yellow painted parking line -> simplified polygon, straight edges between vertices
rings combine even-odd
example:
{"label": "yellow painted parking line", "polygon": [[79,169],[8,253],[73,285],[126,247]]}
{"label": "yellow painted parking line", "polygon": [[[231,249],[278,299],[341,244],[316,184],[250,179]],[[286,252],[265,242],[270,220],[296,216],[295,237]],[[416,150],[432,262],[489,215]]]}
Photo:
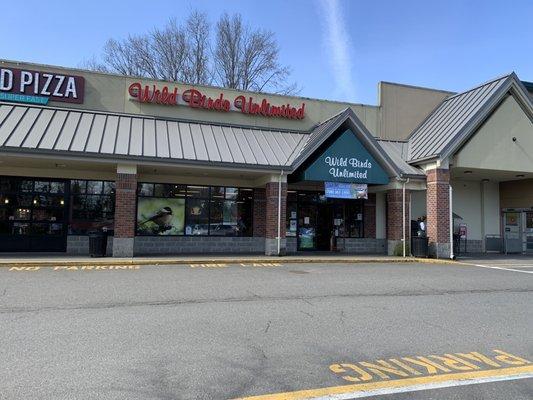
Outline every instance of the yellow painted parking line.
{"label": "yellow painted parking line", "polygon": [[282,265],[281,263],[261,262],[253,262],[249,263],[201,263],[189,264],[189,268],[226,268],[231,266],[259,268],[264,267],[281,267]]}
{"label": "yellow painted parking line", "polygon": [[9,268],[8,271],[15,272],[32,272],[44,270],[59,271],[103,271],[132,270],[138,270],[142,267],[139,265],[76,265],[71,265],[67,266],[14,266]]}
{"label": "yellow painted parking line", "polygon": [[333,364],[328,369],[342,379],[352,383],[344,385],[254,396],[242,397],[234,400],[344,400],[388,394],[483,383],[518,379],[533,378],[533,364],[524,358],[516,356],[501,350],[493,350],[493,355],[485,355],[478,352],[394,358],[370,362],[364,361],[360,362]]}

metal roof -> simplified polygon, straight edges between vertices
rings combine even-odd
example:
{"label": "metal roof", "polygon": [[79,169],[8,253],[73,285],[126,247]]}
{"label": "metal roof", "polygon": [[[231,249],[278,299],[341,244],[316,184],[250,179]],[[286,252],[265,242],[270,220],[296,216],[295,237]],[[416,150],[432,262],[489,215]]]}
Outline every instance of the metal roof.
{"label": "metal roof", "polygon": [[511,74],[492,80],[470,90],[446,98],[422,123],[411,135],[408,140],[409,144],[408,148],[407,161],[412,163],[439,157],[444,158],[448,156],[460,146],[480,125],[511,89],[520,97],[521,102],[525,104],[527,108],[531,108],[531,100],[524,87],[515,74]]}
{"label": "metal roof", "polygon": [[89,157],[105,157],[136,160],[175,162],[179,164],[188,163],[262,169],[284,169],[289,173],[300,165],[340,128],[351,128],[365,146],[391,175],[422,175],[418,169],[407,164],[402,157],[405,144],[381,141],[376,140],[357,117],[352,109],[348,108],[319,124],[308,133],[166,119],[125,114],[118,114],[75,109],[59,108],[36,105],[25,105],[0,102],[0,151],[8,152]]}
{"label": "metal roof", "polygon": [[408,142],[403,141],[399,141],[383,140],[378,139],[379,144],[383,150],[400,170],[402,176],[409,177],[418,177],[422,178],[426,176],[424,172],[420,169],[406,162],[408,149]]}
{"label": "metal roof", "polygon": [[194,161],[276,167],[289,166],[291,162],[289,159],[307,139],[309,135],[304,133],[291,132],[160,119],[147,117],[53,108],[29,105],[17,105],[6,103],[0,103],[0,150],[28,150],[77,154],[86,156],[111,155],[139,158],[162,159],[170,161]]}

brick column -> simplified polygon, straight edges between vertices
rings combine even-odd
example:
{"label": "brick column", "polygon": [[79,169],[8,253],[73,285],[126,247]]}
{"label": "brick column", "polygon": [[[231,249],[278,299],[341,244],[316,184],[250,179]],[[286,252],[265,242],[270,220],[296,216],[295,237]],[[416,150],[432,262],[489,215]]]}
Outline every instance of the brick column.
{"label": "brick column", "polygon": [[368,193],[368,199],[364,201],[364,208],[363,212],[364,224],[364,238],[376,238],[376,193]]}
{"label": "brick column", "polygon": [[[265,217],[265,255],[277,255],[278,235],[278,192],[279,182],[267,182],[265,189],[266,202]],[[280,254],[286,254],[286,209],[287,187],[287,183],[282,183],[281,188],[281,228],[280,233],[281,237]]]}
{"label": "brick column", "polygon": [[255,188],[254,191],[253,216],[253,237],[265,237],[266,209],[266,193],[264,188]]}
{"label": "brick column", "polygon": [[[397,246],[401,245],[403,237],[402,230],[403,225],[402,216],[402,211],[403,189],[392,189],[387,192],[387,222],[386,226],[387,234],[387,251],[389,255],[393,255]],[[410,204],[410,191],[405,189],[405,213],[404,217],[405,221],[405,234],[407,245],[406,255],[409,255],[410,233],[409,208]],[[397,255],[403,254],[403,250],[400,246],[400,251]]]}
{"label": "brick column", "polygon": [[134,244],[136,216],[137,179],[137,175],[130,173],[123,173],[118,169],[116,181],[115,208],[114,234],[113,243],[113,257],[133,257],[134,251]]}
{"label": "brick column", "polygon": [[427,171],[427,190],[426,195],[427,217],[426,229],[429,240],[429,251],[431,256],[438,258],[449,258],[450,254],[450,220],[449,199],[450,175],[448,169],[432,169]]}

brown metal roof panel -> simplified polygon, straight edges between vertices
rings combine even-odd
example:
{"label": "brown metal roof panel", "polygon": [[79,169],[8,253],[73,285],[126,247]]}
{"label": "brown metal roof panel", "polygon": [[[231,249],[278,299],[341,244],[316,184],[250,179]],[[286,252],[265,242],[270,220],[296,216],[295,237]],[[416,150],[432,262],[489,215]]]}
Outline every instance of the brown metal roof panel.
{"label": "brown metal roof panel", "polygon": [[155,124],[156,141],[157,157],[164,158],[169,158],[170,154],[168,134],[167,130],[168,128],[166,121],[160,120],[156,120]]}
{"label": "brown metal roof panel", "polygon": [[129,155],[142,156],[143,154],[143,119],[139,118],[132,118],[131,125],[129,149]]}
{"label": "brown metal roof panel", "polygon": [[119,119],[118,126],[116,142],[114,150],[115,154],[126,155],[129,153],[129,147],[131,124],[131,119],[133,118],[127,117],[120,117]]}
{"label": "brown metal roof panel", "polygon": [[[77,132],[79,123],[82,117],[82,113],[76,112],[70,112],[58,139],[54,147],[55,150],[61,150],[65,151],[69,150],[71,144],[73,139]],[[38,124],[38,120],[34,123]]]}
{"label": "brown metal roof panel", "polygon": [[213,137],[217,144],[217,148],[222,162],[227,162],[231,163],[234,161],[226,139],[226,137],[220,126],[212,125],[211,129],[213,133]]}
{"label": "brown metal roof panel", "polygon": [[235,135],[232,128],[228,126],[222,126],[221,129],[224,134],[227,143],[233,159],[235,163],[244,163],[246,162],[243,154],[240,148],[239,144]]}
{"label": "brown metal roof panel", "polygon": [[279,159],[277,154],[273,150],[270,146],[262,131],[258,130],[252,130],[253,134],[259,145],[264,155],[268,161],[268,164],[273,165],[279,165],[284,161]]}
{"label": "brown metal roof panel", "polygon": [[43,109],[37,121],[32,127],[23,142],[21,147],[36,148],[38,144],[46,131],[53,117],[54,117],[55,111],[48,109]]}
{"label": "brown metal roof panel", "polygon": [[200,129],[202,133],[206,148],[208,153],[208,157],[210,161],[221,161],[221,157],[218,149],[218,145],[214,137],[214,135],[210,125],[200,125]]}
{"label": "brown metal roof panel", "polygon": [[57,139],[58,138],[69,113],[70,112],[64,111],[56,111],[49,125],[41,139],[38,145],[38,148],[43,149],[53,149]]}
{"label": "brown metal roof panel", "polygon": [[206,145],[200,125],[191,123],[189,124],[193,141],[196,157],[197,160],[209,161],[209,155],[207,150]]}
{"label": "brown metal roof panel", "polygon": [[237,127],[232,127],[234,128],[230,128],[233,132],[235,136],[236,140],[243,155],[245,163],[250,164],[257,164],[257,161],[251,148],[242,129]]}
{"label": "brown metal roof panel", "polygon": [[20,146],[33,126],[37,119],[40,113],[41,109],[33,108],[29,108],[22,119],[11,133],[8,139],[5,144],[5,146],[16,147]]}
{"label": "brown metal roof panel", "polygon": [[181,142],[183,150],[183,158],[192,160],[196,160],[196,154],[193,140],[191,135],[190,124],[186,123],[179,122],[178,124]]}
{"label": "brown metal roof panel", "polygon": [[107,117],[106,115],[99,114],[95,114],[94,120],[91,127],[85,150],[87,152],[96,153],[100,152],[100,147],[106,123]]}
{"label": "brown metal roof panel", "polygon": [[5,145],[5,142],[9,137],[13,131],[21,121],[28,109],[28,107],[15,107],[12,111],[7,117],[4,122],[0,127],[0,146]]}
{"label": "brown metal roof panel", "polygon": [[265,154],[263,147],[258,140],[258,138],[254,131],[250,129],[242,130],[246,136],[247,141],[251,149],[258,164],[265,165],[276,165],[277,163],[275,158],[268,158]]}
{"label": "brown metal roof panel", "polygon": [[183,159],[183,153],[178,123],[173,121],[167,121],[167,128],[169,143],[169,147],[170,157],[176,159]]}
{"label": "brown metal roof panel", "polygon": [[4,121],[14,108],[13,106],[9,105],[1,104],[0,107],[0,128]]}
{"label": "brown metal roof panel", "polygon": [[143,156],[155,157],[157,152],[156,149],[156,138],[155,125],[155,121],[151,119],[143,119]]}
{"label": "brown metal roof panel", "polygon": [[107,117],[107,121],[105,125],[105,128],[102,139],[100,149],[99,151],[104,154],[115,154],[115,145],[117,137],[117,133],[119,122],[119,117],[117,116],[111,115]]}

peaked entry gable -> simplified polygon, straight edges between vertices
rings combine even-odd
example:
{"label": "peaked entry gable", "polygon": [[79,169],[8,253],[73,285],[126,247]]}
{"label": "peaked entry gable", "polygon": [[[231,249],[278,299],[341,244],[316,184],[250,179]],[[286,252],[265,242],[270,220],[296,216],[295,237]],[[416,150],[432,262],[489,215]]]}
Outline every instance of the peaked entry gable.
{"label": "peaked entry gable", "polygon": [[[393,161],[359,119],[351,108],[348,108],[320,124],[313,129],[307,141],[293,161],[292,166],[293,172],[291,180],[309,180],[380,184],[385,184],[389,182],[389,177],[398,177],[402,176],[401,170]],[[334,160],[330,158],[327,163],[328,171],[323,170],[326,156],[335,158],[335,154],[343,160]],[[327,172],[332,168],[337,168],[341,171]],[[369,163],[373,166],[368,168]]]}
{"label": "peaked entry gable", "polygon": [[297,180],[312,181],[344,182],[351,183],[382,184],[387,184],[389,181],[389,176],[378,162],[369,152],[361,142],[351,130],[347,129],[331,141],[326,142],[314,155],[309,158],[299,171],[295,174]]}

